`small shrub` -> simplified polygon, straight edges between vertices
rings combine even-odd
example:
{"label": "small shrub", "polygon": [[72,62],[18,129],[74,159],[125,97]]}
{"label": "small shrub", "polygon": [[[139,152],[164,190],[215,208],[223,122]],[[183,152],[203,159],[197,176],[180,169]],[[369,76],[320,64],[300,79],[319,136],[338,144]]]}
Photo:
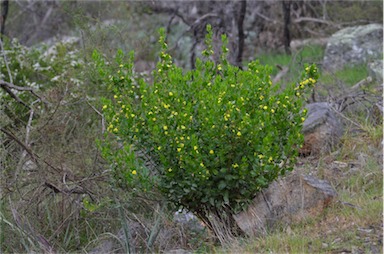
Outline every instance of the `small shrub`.
{"label": "small shrub", "polygon": [[[98,64],[100,72],[107,80],[108,87],[113,93],[113,98],[105,98],[102,105],[108,124],[108,131],[116,136],[120,149],[113,151],[111,142],[103,144],[103,153],[114,165],[117,181],[128,188],[144,192],[154,187],[160,190],[171,203],[188,209],[193,212],[218,234],[219,229],[237,230],[231,215],[241,211],[252,199],[256,193],[278,177],[293,168],[297,151],[303,140],[301,129],[306,112],[302,110],[303,90],[315,84],[317,76],[316,66],[307,66],[299,85],[293,84],[281,92],[277,86],[273,86],[270,77],[271,67],[261,65],[256,61],[249,63],[245,71],[229,64],[226,58],[226,39],[224,35],[220,62],[216,63],[212,61],[212,33],[209,25],[206,40],[207,47],[202,53],[205,58],[196,60],[196,69],[185,71],[173,64],[171,56],[168,54],[163,29],[159,40],[162,47],[160,59],[154,72],[154,84],[148,84],[142,79],[136,79],[133,67],[133,53],[127,63],[123,62],[124,56],[120,50],[116,57],[117,66],[114,72],[109,71],[101,56],[95,52],[94,58]],[[143,152],[157,164],[153,171],[138,161],[138,151]],[[219,226],[212,220],[214,216],[219,222]]]}

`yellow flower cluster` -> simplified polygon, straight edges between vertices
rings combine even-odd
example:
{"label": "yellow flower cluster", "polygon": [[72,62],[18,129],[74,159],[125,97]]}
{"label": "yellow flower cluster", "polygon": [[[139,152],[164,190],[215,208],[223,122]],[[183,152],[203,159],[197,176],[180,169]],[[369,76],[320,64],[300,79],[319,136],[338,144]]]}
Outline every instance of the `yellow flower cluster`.
{"label": "yellow flower cluster", "polygon": [[[314,85],[316,82],[316,80],[312,78],[307,78],[309,79],[306,79],[303,81],[299,83],[299,87],[300,89],[304,89],[306,85]],[[296,90],[298,89],[297,87]]]}

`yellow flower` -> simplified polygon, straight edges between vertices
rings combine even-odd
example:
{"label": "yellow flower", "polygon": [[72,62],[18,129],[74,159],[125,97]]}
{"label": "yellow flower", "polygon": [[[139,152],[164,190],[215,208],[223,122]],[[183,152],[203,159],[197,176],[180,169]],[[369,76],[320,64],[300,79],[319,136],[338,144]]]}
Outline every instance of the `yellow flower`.
{"label": "yellow flower", "polygon": [[273,160],[273,158],[271,157],[269,157],[268,161],[270,164]]}
{"label": "yellow flower", "polygon": [[169,92],[169,96],[173,96],[173,93],[171,92]]}
{"label": "yellow flower", "polygon": [[118,132],[118,130],[119,129],[115,128],[114,127],[113,132]]}
{"label": "yellow flower", "polygon": [[163,147],[159,146],[156,148],[160,151],[162,148]]}
{"label": "yellow flower", "polygon": [[237,134],[237,136],[241,137],[240,136],[242,135],[240,131],[238,131]]}
{"label": "yellow flower", "polygon": [[121,76],[120,79],[123,80],[124,80],[124,76]]}
{"label": "yellow flower", "polygon": [[104,110],[107,109],[108,106],[107,105],[103,105],[102,109]]}
{"label": "yellow flower", "polygon": [[302,116],[301,121],[304,122],[305,120],[304,116],[303,118]]}
{"label": "yellow flower", "polygon": [[172,168],[170,168],[169,167],[168,172],[172,172]]}
{"label": "yellow flower", "polygon": [[163,128],[165,131],[169,129],[168,128],[165,124],[163,127]]}
{"label": "yellow flower", "polygon": [[217,67],[217,68],[219,71],[222,70],[222,67],[220,63]]}
{"label": "yellow flower", "polygon": [[136,169],[135,171],[134,169],[131,173],[134,175],[138,174],[137,173]]}
{"label": "yellow flower", "polygon": [[177,148],[177,151],[180,152],[181,152],[181,148]]}
{"label": "yellow flower", "polygon": [[181,129],[183,130],[187,128],[183,125],[181,125]]}
{"label": "yellow flower", "polygon": [[238,168],[240,166],[236,163],[232,165],[234,169],[235,168]]}
{"label": "yellow flower", "polygon": [[157,120],[154,116],[154,118],[152,118],[152,121],[156,121]]}
{"label": "yellow flower", "polygon": [[209,154],[214,154],[214,152],[215,151],[211,150],[210,149]]}
{"label": "yellow flower", "polygon": [[271,113],[275,113],[275,110],[273,109],[271,109]]}
{"label": "yellow flower", "polygon": [[203,162],[201,162],[200,165],[201,167],[205,167],[205,166]]}
{"label": "yellow flower", "polygon": [[268,109],[268,106],[264,106],[263,109],[266,110]]}
{"label": "yellow flower", "polygon": [[194,146],[194,150],[197,150],[199,148],[196,146]]}

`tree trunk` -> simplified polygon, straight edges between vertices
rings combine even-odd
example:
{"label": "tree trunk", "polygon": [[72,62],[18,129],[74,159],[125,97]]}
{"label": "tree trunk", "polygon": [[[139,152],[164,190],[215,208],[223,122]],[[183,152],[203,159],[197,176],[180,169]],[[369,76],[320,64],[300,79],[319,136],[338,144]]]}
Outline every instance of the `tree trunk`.
{"label": "tree trunk", "polygon": [[284,45],[285,51],[287,54],[291,54],[290,43],[291,40],[290,35],[289,27],[290,23],[290,11],[291,1],[287,0],[283,1],[282,2],[283,11],[284,17]]}
{"label": "tree trunk", "polygon": [[246,11],[246,0],[242,0],[240,3],[240,10],[237,21],[238,37],[238,50],[236,60],[236,65],[242,68],[242,58],[244,47],[244,41],[245,37],[244,32],[244,27],[243,27]]}
{"label": "tree trunk", "polygon": [[9,0],[3,0],[1,3],[1,14],[0,21],[1,25],[0,30],[0,38],[2,41],[5,30],[5,23],[7,16],[8,12]]}

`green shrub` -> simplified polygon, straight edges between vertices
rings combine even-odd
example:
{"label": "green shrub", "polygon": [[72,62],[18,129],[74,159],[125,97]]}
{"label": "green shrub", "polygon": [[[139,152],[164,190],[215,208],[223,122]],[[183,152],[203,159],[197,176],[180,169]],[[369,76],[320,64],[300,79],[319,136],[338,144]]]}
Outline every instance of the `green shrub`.
{"label": "green shrub", "polygon": [[[203,52],[204,60],[198,59],[194,70],[184,71],[173,64],[171,56],[167,52],[163,29],[161,31],[160,42],[162,49],[154,75],[153,85],[135,77],[132,53],[128,62],[124,63],[124,56],[120,50],[117,55],[115,72],[107,71],[114,69],[107,66],[102,57],[95,52],[94,56],[101,74],[108,79],[108,88],[114,93],[113,98],[103,100],[103,108],[108,124],[108,131],[116,135],[120,149],[114,150],[111,142],[103,144],[103,154],[113,163],[118,182],[132,189],[144,192],[153,187],[158,188],[171,203],[184,207],[193,212],[210,226],[209,217],[214,213],[222,222],[229,216],[242,210],[258,192],[279,176],[292,169],[298,149],[302,142],[301,128],[306,112],[302,110],[303,90],[316,83],[317,71],[315,66],[308,66],[302,76],[303,80],[299,85],[292,84],[283,91],[272,85],[270,74],[272,68],[260,65],[257,61],[249,63],[245,71],[229,64],[226,58],[226,39],[224,35],[220,62],[216,63],[211,60],[213,52],[211,44],[212,33],[209,25],[206,40],[207,47]],[[138,156],[138,151],[147,155],[156,165],[153,171],[143,165],[143,156]]]}

